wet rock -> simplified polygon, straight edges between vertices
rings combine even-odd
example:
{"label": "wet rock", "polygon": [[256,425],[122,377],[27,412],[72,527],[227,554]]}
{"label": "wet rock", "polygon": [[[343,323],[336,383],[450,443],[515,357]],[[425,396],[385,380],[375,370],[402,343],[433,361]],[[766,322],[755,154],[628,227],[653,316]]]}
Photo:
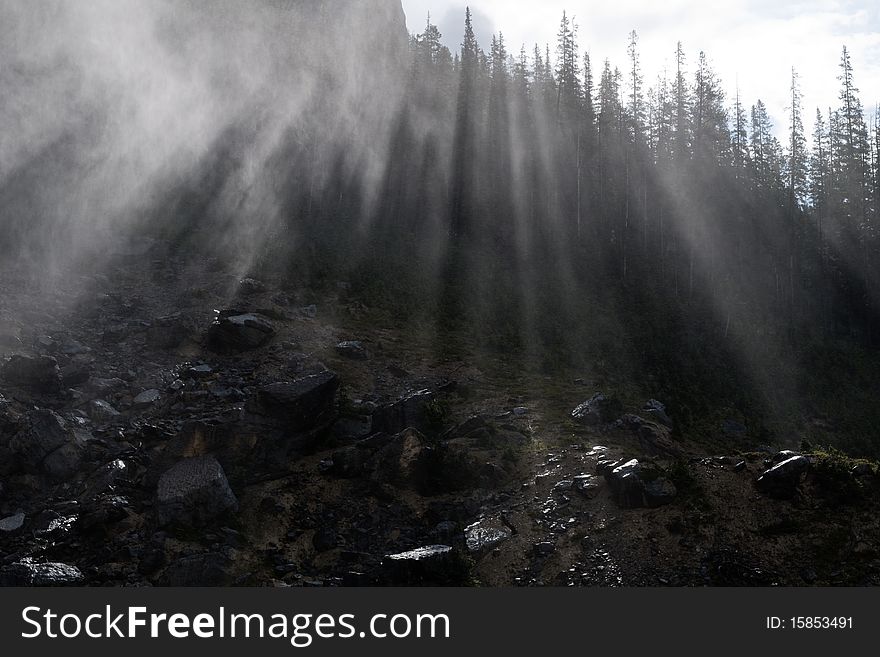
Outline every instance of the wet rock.
{"label": "wet rock", "polygon": [[336,345],[335,349],[338,354],[350,360],[369,360],[369,353],[361,341],[343,341]]}
{"label": "wet rock", "polygon": [[18,512],[18,513],[0,520],[0,532],[12,533],[20,530],[23,526],[27,516],[22,512]]}
{"label": "wet rock", "polygon": [[578,423],[587,426],[594,426],[610,422],[615,419],[620,406],[619,402],[608,397],[602,393],[597,393],[591,398],[574,409],[571,414],[571,418]]}
{"label": "wet rock", "polygon": [[809,468],[810,464],[808,457],[797,455],[782,461],[763,473],[757,480],[758,489],[772,497],[789,498],[794,495],[799,484]]}
{"label": "wet rock", "polygon": [[867,463],[859,463],[852,467],[851,474],[855,477],[859,478],[872,476],[874,473],[874,468],[871,464]]}
{"label": "wet rock", "polygon": [[133,401],[133,406],[135,409],[142,410],[150,407],[158,403],[161,399],[161,392],[156,389],[151,389],[143,392],[136,396]]}
{"label": "wet rock", "polygon": [[95,377],[88,380],[88,384],[86,388],[89,392],[99,395],[105,395],[121,389],[127,384],[121,379],[116,377],[112,378]]}
{"label": "wet rock", "polygon": [[600,486],[598,478],[592,475],[584,474],[583,475],[579,475],[574,478],[574,486],[576,490],[585,495],[589,496],[599,489]]}
{"label": "wet rock", "polygon": [[163,525],[174,523],[190,525],[199,525],[208,523],[238,509],[238,501],[230,487],[222,467],[212,455],[182,460],[160,477],[158,484],[157,499],[157,511],[159,523]]}
{"label": "wet rock", "polygon": [[510,528],[499,519],[495,518],[487,518],[479,521],[465,528],[464,532],[466,545],[468,550],[473,553],[478,553],[487,551],[493,549],[505,541],[511,538],[512,532]]}
{"label": "wet rock", "polygon": [[227,586],[233,583],[233,576],[231,571],[232,563],[227,555],[217,552],[185,556],[177,559],[167,566],[158,581],[161,586],[168,587],[216,587]]}
{"label": "wet rock", "polygon": [[339,383],[337,376],[333,372],[325,371],[289,383],[281,382],[259,388],[255,403],[249,404],[249,411],[276,418],[285,423],[287,429],[294,431],[304,431],[316,427],[331,416],[334,408],[335,396]]}
{"label": "wet rock", "polygon": [[275,334],[275,328],[269,321],[258,315],[251,313],[226,316],[221,315],[211,326],[207,335],[207,343],[209,348],[215,351],[247,351],[257,349],[266,344]]}
{"label": "wet rock", "polygon": [[56,359],[48,356],[39,356],[35,357],[15,355],[0,367],[0,379],[10,384],[38,392],[49,393],[56,393],[60,391],[62,382],[60,370]]}
{"label": "wet rock", "polygon": [[84,576],[78,568],[64,563],[36,563],[31,559],[27,558],[0,569],[0,586],[43,587],[56,587],[75,586],[81,584],[84,580]]}
{"label": "wet rock", "polygon": [[121,415],[110,403],[104,400],[94,400],[88,404],[88,414],[91,420],[97,424],[103,424],[111,422],[119,418]]}
{"label": "wet rock", "polygon": [[467,573],[467,567],[463,560],[457,557],[452,547],[445,545],[430,545],[410,551],[386,555],[382,562],[383,579],[389,584],[403,586],[451,585],[465,581]]}

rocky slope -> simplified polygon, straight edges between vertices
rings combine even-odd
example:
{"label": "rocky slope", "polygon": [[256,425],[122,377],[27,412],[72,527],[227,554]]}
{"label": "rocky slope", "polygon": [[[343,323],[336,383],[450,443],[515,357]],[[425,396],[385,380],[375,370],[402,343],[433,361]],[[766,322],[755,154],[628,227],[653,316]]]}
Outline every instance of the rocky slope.
{"label": "rocky slope", "polygon": [[[515,361],[443,356],[432,332],[396,329],[354,297],[344,281],[322,292],[283,284],[269,276],[241,279],[221,261],[201,262],[177,253],[164,244],[145,242],[98,271],[70,276],[48,290],[12,270],[0,274],[0,581],[7,585],[381,585],[414,584],[629,586],[875,584],[880,573],[877,466],[832,453],[798,454],[772,450],[706,454],[699,445],[681,443],[661,401],[628,408],[570,374],[538,375]],[[745,427],[727,426],[731,436]]]}

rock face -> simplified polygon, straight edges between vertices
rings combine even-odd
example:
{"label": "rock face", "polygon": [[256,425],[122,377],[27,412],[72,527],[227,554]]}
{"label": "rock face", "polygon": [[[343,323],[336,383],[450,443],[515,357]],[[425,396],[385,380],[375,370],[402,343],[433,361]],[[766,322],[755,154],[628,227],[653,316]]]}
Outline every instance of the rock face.
{"label": "rock face", "polygon": [[801,455],[796,455],[779,462],[761,475],[757,481],[758,488],[763,492],[773,497],[788,498],[794,495],[801,480],[808,470],[810,465],[809,459]]}
{"label": "rock face", "polygon": [[55,393],[61,390],[61,373],[57,362],[55,358],[47,356],[34,357],[15,355],[0,368],[0,378],[9,384],[30,389],[36,392],[49,393]]}
{"label": "rock face", "polygon": [[331,414],[335,400],[335,395],[339,385],[338,377],[333,372],[325,371],[291,382],[282,382],[270,384],[259,389],[255,402],[250,405],[249,410],[276,418],[285,423],[285,428],[291,431],[306,431],[315,427]]}
{"label": "rock face", "polygon": [[213,456],[204,456],[181,461],[162,475],[158,483],[157,500],[157,511],[159,523],[164,525],[173,523],[195,525],[206,524],[229,512],[238,511],[238,501],[230,487],[222,467]]}
{"label": "rock face", "polygon": [[207,337],[208,347],[215,351],[247,351],[260,348],[268,342],[275,334],[275,330],[272,324],[264,318],[255,314],[248,313],[228,316],[222,316],[215,321],[209,329]]}

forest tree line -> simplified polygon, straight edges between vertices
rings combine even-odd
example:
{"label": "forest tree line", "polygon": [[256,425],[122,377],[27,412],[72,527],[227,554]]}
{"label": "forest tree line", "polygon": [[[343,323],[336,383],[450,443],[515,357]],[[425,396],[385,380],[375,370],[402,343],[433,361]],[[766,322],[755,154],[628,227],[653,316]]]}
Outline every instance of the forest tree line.
{"label": "forest tree line", "polygon": [[[451,53],[430,18],[423,33],[410,36],[411,61],[405,101],[392,142],[377,224],[389,235],[404,230],[427,239],[432,230],[448,235],[454,251],[484,248],[502,258],[511,276],[567,266],[576,285],[647,285],[657,294],[688,304],[700,299],[712,304],[727,332],[733,323],[772,333],[849,336],[869,344],[876,341],[878,220],[880,209],[880,133],[876,119],[868,126],[847,48],[841,52],[839,106],[808,112],[803,106],[798,71],[791,70],[789,124],[777,132],[761,99],[749,105],[738,92],[730,99],[704,52],[692,63],[678,42],[673,65],[649,83],[642,65],[637,32],[630,33],[626,66],[622,70],[607,60],[597,64],[579,50],[577,27],[564,13],[555,47],[509,50],[502,33],[494,36],[487,52],[478,44],[468,10],[461,52]],[[452,278],[460,277],[468,256],[457,253],[446,271]],[[805,126],[812,119],[814,129],[808,137]]]}

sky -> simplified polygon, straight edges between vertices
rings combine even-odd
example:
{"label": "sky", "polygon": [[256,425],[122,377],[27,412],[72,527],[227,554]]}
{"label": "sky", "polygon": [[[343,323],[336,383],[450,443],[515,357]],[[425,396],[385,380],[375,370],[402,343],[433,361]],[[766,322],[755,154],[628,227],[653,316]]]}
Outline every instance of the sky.
{"label": "sky", "polygon": [[503,31],[509,50],[516,52],[525,43],[530,53],[536,44],[550,44],[553,51],[562,11],[566,10],[579,26],[579,40],[582,50],[589,50],[595,68],[599,68],[606,57],[623,70],[627,67],[628,33],[637,30],[646,88],[654,85],[663,68],[673,71],[676,42],[681,40],[689,63],[688,72],[692,76],[699,52],[704,50],[732,103],[737,86],[747,107],[760,98],[766,103],[778,133],[783,133],[789,117],[791,67],[797,68],[804,97],[804,122],[808,135],[812,132],[816,108],[838,107],[838,76],[842,47],[846,44],[851,54],[857,87],[866,110],[871,115],[880,99],[880,2],[876,0],[672,0],[597,0],[577,2],[558,0],[403,0],[410,31],[423,31],[428,12],[450,48],[460,48],[465,4],[471,7],[479,43],[486,49],[494,32]]}

